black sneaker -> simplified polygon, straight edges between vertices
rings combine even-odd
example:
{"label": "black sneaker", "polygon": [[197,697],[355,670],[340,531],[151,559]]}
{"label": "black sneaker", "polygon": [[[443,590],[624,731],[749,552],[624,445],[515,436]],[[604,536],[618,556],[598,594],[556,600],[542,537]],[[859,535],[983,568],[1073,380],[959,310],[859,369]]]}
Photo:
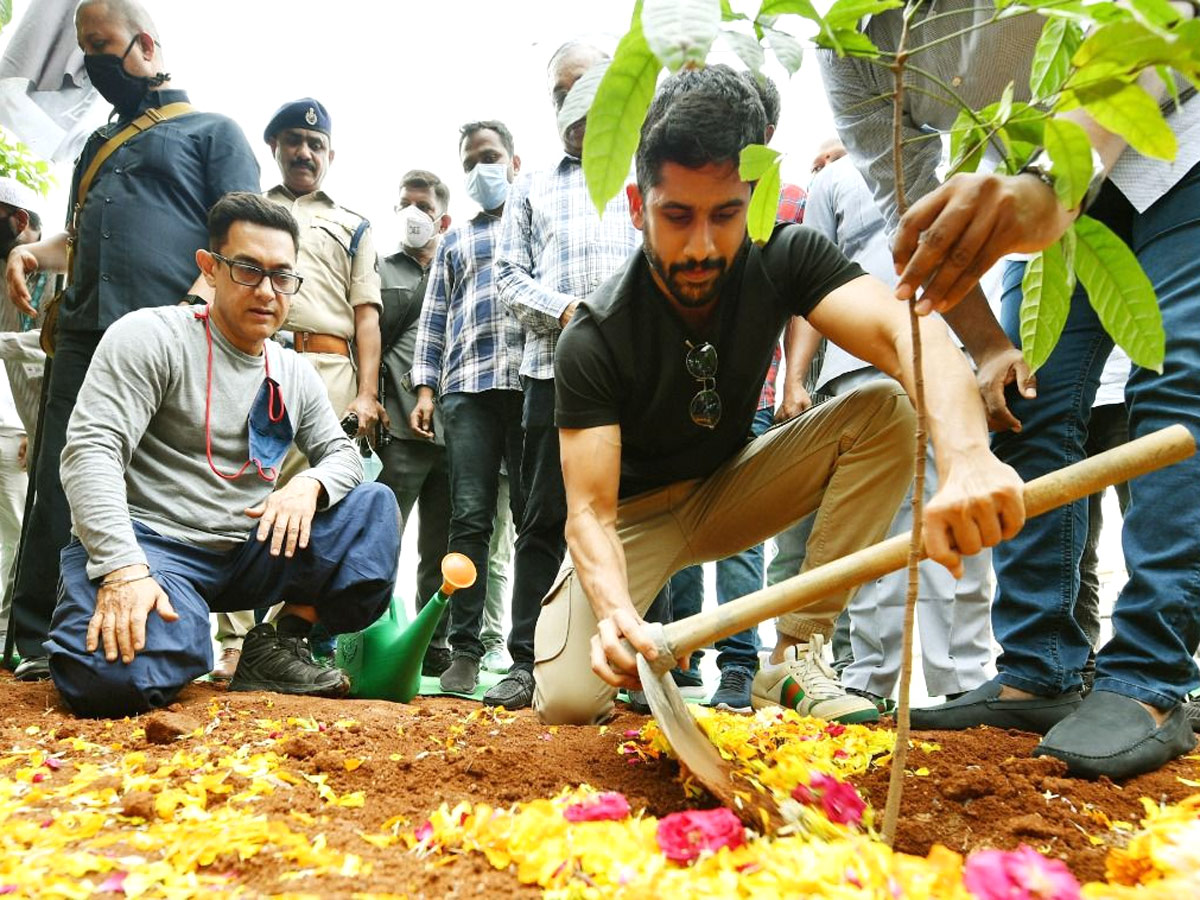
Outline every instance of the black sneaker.
{"label": "black sneaker", "polygon": [[452,663],[440,677],[440,684],[441,690],[450,693],[471,695],[475,691],[478,685],[479,660],[471,657],[463,656],[453,657]]}
{"label": "black sneaker", "polygon": [[449,668],[452,660],[450,648],[432,646],[426,649],[423,659],[421,675],[428,677],[438,677]]}
{"label": "black sneaker", "polygon": [[646,698],[645,692],[640,690],[627,690],[625,694],[625,698],[630,708],[634,713],[642,715],[651,715],[652,711]]}
{"label": "black sneaker", "polygon": [[349,680],[341,670],[320,665],[314,661],[307,639],[299,636],[279,634],[271,624],[260,624],[246,634],[237,668],[229,684],[230,691],[265,691],[298,695],[342,697],[349,692]]}
{"label": "black sneaker", "polygon": [[708,702],[708,706],[733,712],[747,713],[752,710],[751,696],[754,673],[744,667],[731,665],[721,670],[721,675],[718,687]]}

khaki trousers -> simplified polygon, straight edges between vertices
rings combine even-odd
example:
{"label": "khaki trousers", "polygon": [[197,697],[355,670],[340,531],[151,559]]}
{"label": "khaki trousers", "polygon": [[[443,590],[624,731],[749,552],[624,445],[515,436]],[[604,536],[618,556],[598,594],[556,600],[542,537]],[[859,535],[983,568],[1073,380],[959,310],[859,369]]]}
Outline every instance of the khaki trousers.
{"label": "khaki trousers", "polygon": [[[619,505],[617,531],[625,554],[630,596],[641,615],[672,574],[683,567],[736,554],[786,529],[816,508],[817,514],[802,570],[815,567],[882,540],[911,481],[915,422],[912,407],[898,383],[874,382],[767,431],[707,478],[681,482],[631,498]],[[535,635],[535,710],[545,723],[592,724],[609,717],[616,691],[591,672],[589,644],[598,624],[568,555],[544,602]],[[817,632],[827,636],[853,591],[826,596],[776,621],[781,634],[802,639]]]}

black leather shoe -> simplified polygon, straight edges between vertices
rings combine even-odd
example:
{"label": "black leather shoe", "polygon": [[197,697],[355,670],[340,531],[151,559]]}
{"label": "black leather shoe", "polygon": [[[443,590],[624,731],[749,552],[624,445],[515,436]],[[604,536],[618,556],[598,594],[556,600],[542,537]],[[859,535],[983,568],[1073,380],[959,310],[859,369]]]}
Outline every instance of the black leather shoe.
{"label": "black leather shoe", "polygon": [[252,629],[244,638],[241,657],[229,685],[229,691],[267,691],[287,694],[332,697],[344,697],[349,691],[349,680],[341,670],[321,665],[314,661],[307,639],[299,636],[278,634],[273,625],[261,624]]}
{"label": "black leather shoe", "polygon": [[1123,779],[1159,769],[1169,761],[1193,750],[1197,740],[1182,704],[1177,704],[1160,727],[1139,701],[1113,692],[1093,690],[1076,711],[1048,732],[1033,752],[1033,756],[1052,756],[1067,762],[1069,775],[1095,779],[1103,775],[1115,779]]}
{"label": "black leather shoe", "polygon": [[17,680],[28,682],[48,680],[51,676],[48,657],[42,656],[24,658],[16,667],[13,674]]}
{"label": "black leather shoe", "polygon": [[941,705],[911,710],[911,727],[922,730],[959,730],[984,725],[1000,728],[1009,728],[1044,734],[1077,708],[1082,700],[1079,691],[1071,691],[1052,697],[1037,698],[1030,700],[998,700],[1003,685],[995,678],[988,682],[954,700]]}
{"label": "black leather shoe", "polygon": [[522,668],[513,668],[508,675],[484,694],[483,703],[490,706],[502,706],[508,710],[522,709],[532,705],[534,690],[534,678],[532,672]]}

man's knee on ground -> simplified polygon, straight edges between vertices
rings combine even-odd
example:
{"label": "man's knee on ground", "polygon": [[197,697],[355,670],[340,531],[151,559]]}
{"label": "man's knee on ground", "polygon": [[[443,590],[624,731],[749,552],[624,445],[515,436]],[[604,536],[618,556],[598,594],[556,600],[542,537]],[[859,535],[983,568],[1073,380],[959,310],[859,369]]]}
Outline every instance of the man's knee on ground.
{"label": "man's knee on ground", "polygon": [[545,668],[535,664],[534,672],[536,685],[533,702],[533,708],[541,723],[548,725],[592,725],[606,720],[612,712],[612,700],[565,684],[553,684],[554,678],[547,679]]}
{"label": "man's knee on ground", "polygon": [[147,672],[145,666],[138,666],[138,659],[128,665],[120,662],[108,663],[99,653],[81,657],[69,652],[53,652],[50,657],[50,669],[55,685],[66,704],[76,715],[89,718],[117,718],[135,715],[166,706],[174,700],[180,691],[193,677],[155,667],[159,671]]}

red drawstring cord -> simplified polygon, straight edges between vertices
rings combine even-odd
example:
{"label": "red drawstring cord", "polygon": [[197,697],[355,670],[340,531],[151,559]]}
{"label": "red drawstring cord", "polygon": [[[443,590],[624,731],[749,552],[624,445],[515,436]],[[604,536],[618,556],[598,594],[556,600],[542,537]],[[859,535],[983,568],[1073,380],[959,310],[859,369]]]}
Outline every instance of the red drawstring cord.
{"label": "red drawstring cord", "polygon": [[[211,397],[213,378],[213,347],[208,308],[195,311],[195,317],[203,320],[206,330],[207,352],[205,427],[207,461],[211,469],[218,477],[228,480],[236,480],[254,463],[259,477],[268,482],[274,482],[277,477],[277,468],[269,467],[264,471],[256,461],[248,459],[236,473],[230,474],[223,473],[216,467],[213,459],[211,443]],[[276,384],[270,379],[269,366],[269,355],[264,345],[263,350],[265,371],[268,388],[268,415],[271,422],[280,422],[286,412]],[[275,413],[275,402],[278,397],[279,403],[279,412]]]}

